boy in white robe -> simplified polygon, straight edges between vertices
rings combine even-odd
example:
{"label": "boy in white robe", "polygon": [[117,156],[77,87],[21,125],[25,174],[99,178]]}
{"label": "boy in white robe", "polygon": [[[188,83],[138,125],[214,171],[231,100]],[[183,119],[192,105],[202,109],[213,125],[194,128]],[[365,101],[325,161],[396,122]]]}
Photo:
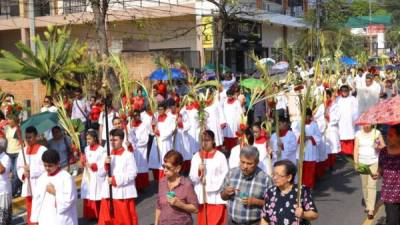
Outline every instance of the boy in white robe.
{"label": "boy in white robe", "polygon": [[[120,129],[115,129],[110,132],[112,151],[110,152],[110,156],[106,156],[104,161],[105,163],[103,173],[107,175],[102,188],[102,195],[101,206],[98,225],[111,225],[115,224],[134,225],[138,225],[138,219],[136,211],[134,199],[137,197],[137,193],[135,185],[135,178],[137,174],[137,169],[134,157],[134,154],[123,147],[124,131]],[[111,206],[110,205],[110,190],[111,188],[113,200],[112,198],[113,213],[110,213]],[[110,177],[108,173],[112,173]]]}
{"label": "boy in white robe", "polygon": [[234,96],[234,92],[231,88],[227,91],[227,95],[228,97],[226,100],[223,104],[223,113],[225,117],[226,118],[230,118],[226,120],[226,125],[223,130],[224,136],[224,145],[225,149],[229,152],[233,147],[237,145],[238,141],[238,139],[236,135],[236,133],[239,129],[242,113],[243,115],[243,110],[240,103]]}
{"label": "boy in white robe", "polygon": [[21,196],[25,197],[26,203],[28,225],[32,224],[29,219],[31,214],[32,197],[35,193],[37,185],[38,178],[45,172],[42,161],[42,155],[47,149],[47,148],[37,143],[37,136],[38,134],[36,128],[31,126],[31,127],[26,128],[25,137],[27,144],[23,151],[24,151],[26,160],[26,165],[25,165],[22,151],[20,151],[18,156],[16,165],[18,177],[23,183],[22,188],[22,192]]}
{"label": "boy in white robe", "polygon": [[36,189],[33,196],[32,205],[32,214],[30,219],[32,223],[36,223],[40,225],[78,225],[77,204],[77,192],[74,179],[67,171],[61,169],[59,164],[60,160],[60,157],[57,151],[51,149],[44,152],[42,156],[43,164],[46,172],[39,177],[36,184]]}
{"label": "boy in white robe", "polygon": [[226,125],[226,121],[225,116],[223,112],[221,104],[218,99],[212,97],[206,101],[206,105],[205,110],[207,115],[206,124],[207,129],[208,129],[214,132],[215,136],[215,142],[217,147],[222,146],[224,140],[223,129]]}
{"label": "boy in white robe", "polygon": [[280,160],[285,160],[285,159],[289,160],[295,164],[296,166],[297,162],[297,150],[298,146],[297,142],[297,138],[293,131],[289,130],[289,121],[283,117],[279,117],[279,131],[278,138],[276,134],[277,133],[272,133],[270,141],[270,145],[272,149],[272,165],[276,162]]}
{"label": "boy in white robe", "polygon": [[138,173],[135,180],[136,187],[138,191],[142,190],[146,188],[150,185],[149,176],[148,172],[149,172],[147,157],[147,149],[148,151],[147,145],[151,131],[150,127],[145,123],[141,121],[140,111],[136,110],[133,113],[133,119],[130,124],[128,133],[130,134],[128,138],[130,142],[134,145],[134,153],[136,165],[137,165]]}

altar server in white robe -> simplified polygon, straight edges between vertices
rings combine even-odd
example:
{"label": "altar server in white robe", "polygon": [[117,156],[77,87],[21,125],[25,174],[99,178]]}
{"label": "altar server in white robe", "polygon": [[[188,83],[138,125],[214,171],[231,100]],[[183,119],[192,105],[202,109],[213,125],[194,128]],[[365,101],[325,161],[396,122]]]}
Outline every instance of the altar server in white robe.
{"label": "altar server in white robe", "polygon": [[28,225],[32,224],[29,219],[31,214],[32,197],[36,190],[38,178],[45,172],[45,168],[43,167],[42,156],[43,152],[47,151],[47,148],[37,143],[37,136],[38,134],[36,128],[31,126],[25,129],[25,137],[27,144],[23,151],[24,151],[27,165],[24,164],[23,156],[21,150],[19,153],[16,164],[18,177],[23,183],[22,188],[22,192],[21,196],[25,198],[26,204]]}
{"label": "altar server in white robe", "polygon": [[10,171],[12,166],[10,158],[6,152],[7,148],[7,139],[4,137],[0,137],[0,224],[5,225],[11,224],[12,220],[12,188],[11,181],[9,178]]}
{"label": "altar server in white robe", "polygon": [[190,123],[188,114],[186,110],[181,110],[178,113],[178,106],[176,102],[171,99],[170,106],[169,116],[171,116],[176,123],[176,129],[174,132],[173,145],[173,149],[179,152],[182,156],[184,160],[181,169],[182,173],[187,175],[190,170],[190,163],[193,155],[196,151],[190,146],[189,131],[190,127]]}
{"label": "altar server in white robe", "polygon": [[321,140],[317,146],[317,161],[316,174],[317,178],[321,178],[324,176],[328,166],[327,167],[328,160],[328,156],[326,148],[327,148],[326,143],[326,133],[327,125],[325,117],[325,105],[323,101],[322,101],[320,105],[319,105],[314,113],[313,117],[318,126],[318,128],[321,134]]}
{"label": "altar server in white robe", "polygon": [[188,133],[188,137],[191,148],[193,154],[200,150],[200,146],[199,140],[200,136],[200,129],[199,116],[198,114],[200,107],[199,103],[192,100],[181,110],[188,116],[189,128]]}
{"label": "altar server in white robe", "polygon": [[[247,142],[247,144],[243,137],[239,139],[239,144],[234,147],[231,149],[231,153],[229,157],[228,164],[230,169],[235,168],[240,166],[240,152],[243,147],[254,144],[254,137],[252,131],[251,131],[248,129],[246,129],[244,133],[246,133],[244,135],[246,136]],[[262,166],[259,162],[258,166],[261,170],[262,168]]]}
{"label": "altar server in white robe", "polygon": [[206,107],[205,109],[207,118],[206,123],[206,125],[207,129],[212,130],[215,135],[215,142],[217,147],[219,147],[223,145],[224,137],[223,130],[226,126],[226,120],[225,116],[223,112],[222,106],[220,102],[216,97],[212,96],[206,101]]}
{"label": "altar server in white robe", "polygon": [[[189,176],[193,183],[196,194],[200,203],[198,215],[198,224],[226,225],[226,201],[222,200],[220,196],[220,192],[223,184],[224,178],[229,172],[228,164],[225,155],[219,151],[215,149],[214,135],[212,131],[206,130],[202,137],[202,150],[196,153],[193,157]],[[204,198],[203,196],[202,186],[205,185],[206,196]],[[205,221],[205,213],[207,213],[207,221]],[[205,198],[206,202],[203,202]]]}
{"label": "altar server in white robe", "polygon": [[330,88],[326,92],[327,99],[325,103],[326,110],[325,117],[327,125],[326,136],[326,148],[328,156],[328,167],[332,170],[336,162],[336,154],[340,152],[339,130],[338,125],[340,117],[339,110],[337,103],[336,94],[335,96]]}
{"label": "altar server in white robe", "polygon": [[237,145],[238,141],[238,139],[236,135],[236,133],[239,129],[242,113],[243,115],[243,110],[241,105],[239,101],[234,97],[234,92],[231,88],[227,92],[228,97],[223,104],[223,113],[226,119],[226,125],[224,129],[223,128],[224,140],[224,146],[226,150],[230,151],[233,147]]}
{"label": "altar server in white robe", "polygon": [[339,128],[339,132],[341,148],[341,153],[348,155],[353,155],[354,148],[355,130],[355,122],[358,118],[358,102],[354,96],[349,95],[350,89],[347,85],[340,86],[340,92],[341,96],[338,99],[337,103],[338,107],[338,111],[340,115],[338,124]]}
{"label": "altar server in white robe", "polygon": [[77,192],[74,179],[68,172],[60,168],[60,157],[57,151],[51,149],[45,151],[42,156],[43,164],[46,172],[41,175],[37,181],[36,185],[36,189],[33,195],[31,222],[41,225],[78,225],[77,202]]}
{"label": "altar server in white robe", "polygon": [[[102,188],[102,197],[98,225],[112,225],[116,224],[133,225],[138,225],[138,217],[136,211],[134,198],[137,198],[137,191],[135,185],[135,178],[137,174],[137,169],[133,152],[129,151],[123,147],[124,131],[120,129],[115,129],[110,132],[112,149],[110,156],[106,156],[104,161],[105,163],[103,173],[107,176]],[[112,192],[113,215],[110,214],[110,184]],[[107,175],[109,170],[111,173],[111,177]]]}
{"label": "altar server in white robe", "polygon": [[102,187],[105,180],[105,175],[99,172],[103,170],[104,162],[104,158],[106,155],[106,149],[101,146],[97,134],[95,130],[89,130],[86,135],[87,145],[81,160],[82,166],[84,169],[81,186],[81,197],[83,200],[83,217],[87,219],[96,219],[99,217],[100,209],[100,203],[102,196]]}
{"label": "altar server in white robe", "polygon": [[156,113],[155,118],[156,122],[153,127],[153,131],[155,135],[151,149],[149,159],[149,168],[151,168],[153,172],[154,179],[157,181],[163,177],[164,177],[164,171],[162,167],[162,161],[166,153],[172,149],[173,149],[173,133],[175,129],[176,125],[176,121],[170,116],[166,112],[166,104],[167,103],[163,102],[158,105],[158,113]]}
{"label": "altar server in white robe", "polygon": [[128,131],[129,134],[128,139],[134,147],[134,151],[133,151],[138,172],[135,181],[136,187],[138,191],[143,190],[150,185],[149,176],[149,171],[147,153],[147,144],[149,140],[149,137],[151,133],[151,128],[146,123],[142,122],[141,118],[140,111],[136,110],[133,113],[133,119],[130,124]]}
{"label": "altar server in white robe", "polygon": [[[305,147],[304,151],[303,172],[302,183],[306,186],[310,188],[314,188],[315,184],[316,172],[316,166],[317,162],[316,162],[318,155],[318,149],[317,147],[321,140],[321,134],[318,128],[317,123],[312,120],[312,115],[313,117],[312,110],[308,107],[306,111],[305,132]],[[300,134],[300,126],[295,127]],[[298,137],[298,143],[300,141]]]}
{"label": "altar server in white robe", "polygon": [[272,164],[278,161],[287,159],[294,163],[296,166],[297,162],[297,151],[298,147],[297,138],[293,131],[289,130],[289,121],[283,117],[279,117],[279,131],[278,138],[275,132],[271,136],[270,143],[272,150]]}
{"label": "altar server in white robe", "polygon": [[272,174],[272,164],[271,155],[272,151],[269,144],[269,138],[266,136],[265,131],[262,130],[261,125],[260,123],[257,123],[253,124],[252,129],[254,136],[254,141],[253,146],[256,147],[259,152],[259,160],[258,167],[260,167],[267,175],[271,176]]}

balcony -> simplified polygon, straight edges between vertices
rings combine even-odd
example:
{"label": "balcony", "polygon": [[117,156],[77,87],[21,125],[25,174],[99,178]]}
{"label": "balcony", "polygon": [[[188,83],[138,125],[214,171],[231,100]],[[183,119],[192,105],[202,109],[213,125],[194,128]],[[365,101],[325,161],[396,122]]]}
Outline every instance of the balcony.
{"label": "balcony", "polygon": [[7,19],[10,17],[19,16],[20,14],[19,9],[19,5],[18,0],[0,0],[0,19]]}

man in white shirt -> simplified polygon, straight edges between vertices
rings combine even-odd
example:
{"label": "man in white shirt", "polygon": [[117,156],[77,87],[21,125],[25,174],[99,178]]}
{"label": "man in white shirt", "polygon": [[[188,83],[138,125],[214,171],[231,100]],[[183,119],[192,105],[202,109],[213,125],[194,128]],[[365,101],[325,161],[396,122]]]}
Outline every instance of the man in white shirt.
{"label": "man in white shirt", "polygon": [[375,81],[374,82],[374,78],[372,74],[367,74],[365,78],[365,81],[362,83],[363,85],[357,89],[357,93],[358,109],[360,115],[367,110],[372,106],[376,105],[379,102],[381,90],[381,86]]}
{"label": "man in white shirt", "polygon": [[82,132],[80,136],[81,147],[83,150],[86,145],[85,135],[84,135],[87,129],[89,129],[89,117],[91,110],[90,102],[83,98],[81,89],[76,89],[74,92],[74,99],[72,105],[71,119],[80,119],[85,126],[85,132]]}

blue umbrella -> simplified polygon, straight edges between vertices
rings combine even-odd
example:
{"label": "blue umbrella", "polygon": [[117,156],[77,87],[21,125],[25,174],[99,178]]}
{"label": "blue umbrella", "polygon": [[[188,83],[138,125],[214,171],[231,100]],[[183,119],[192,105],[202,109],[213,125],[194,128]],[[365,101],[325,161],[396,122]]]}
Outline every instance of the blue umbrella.
{"label": "blue umbrella", "polygon": [[[153,72],[152,72],[149,79],[152,80],[168,80],[168,71],[163,69],[159,69]],[[172,79],[184,79],[185,77],[181,70],[174,68],[170,69]]]}
{"label": "blue umbrella", "polygon": [[349,57],[342,57],[341,60],[341,62],[347,65],[356,65],[358,64],[357,60],[353,59]]}

